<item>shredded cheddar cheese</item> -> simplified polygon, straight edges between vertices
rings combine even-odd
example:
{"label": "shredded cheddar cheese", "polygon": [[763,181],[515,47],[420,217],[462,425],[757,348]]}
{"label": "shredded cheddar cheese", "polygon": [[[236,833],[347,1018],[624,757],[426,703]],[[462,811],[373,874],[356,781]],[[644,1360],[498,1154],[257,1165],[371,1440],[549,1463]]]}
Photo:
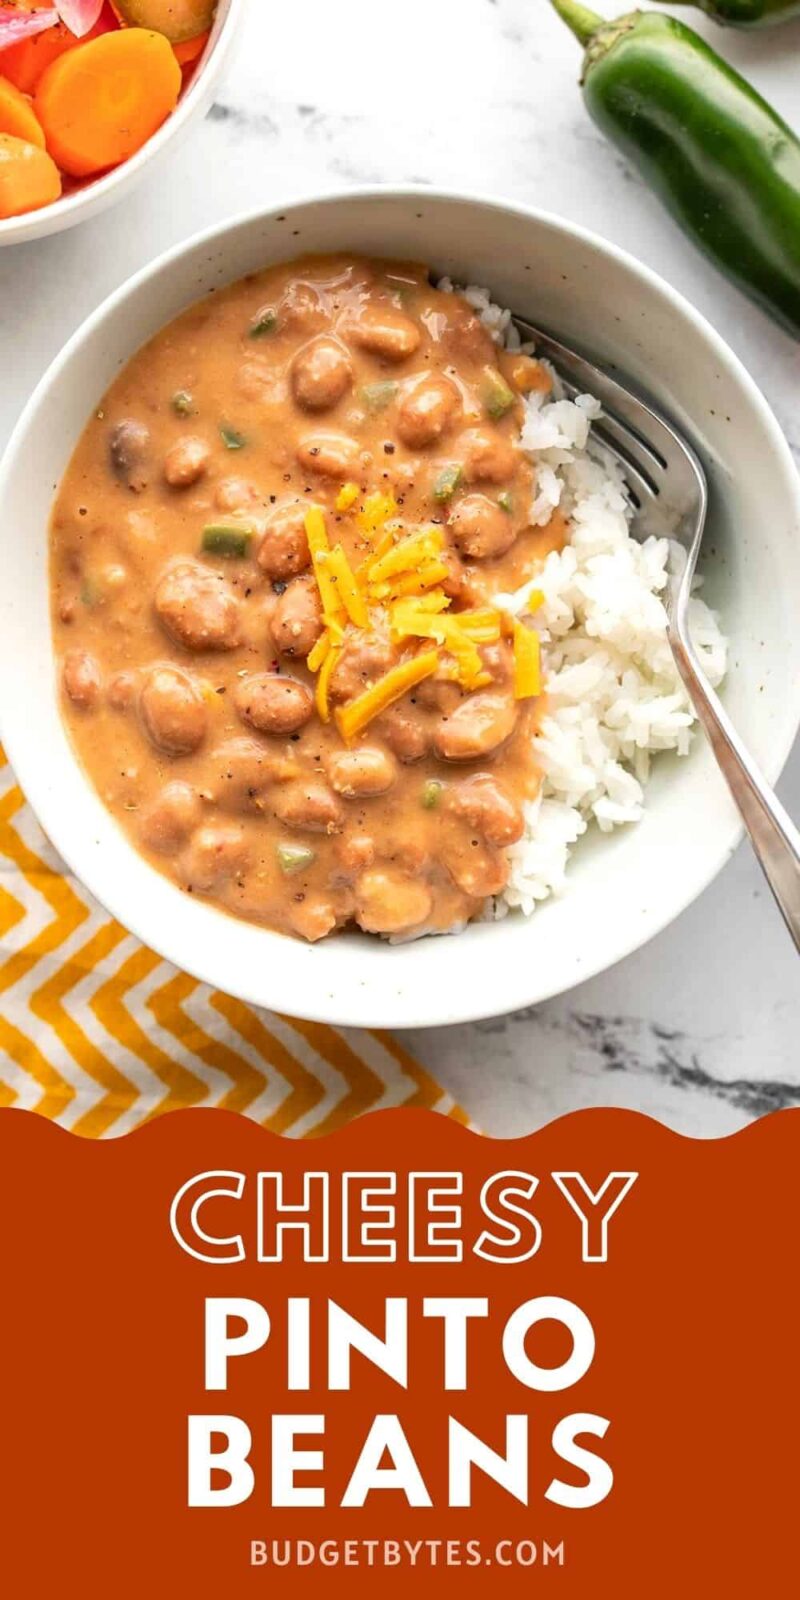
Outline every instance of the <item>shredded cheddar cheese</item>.
{"label": "shredded cheddar cheese", "polygon": [[315,703],[318,714],[322,722],[326,723],[330,720],[329,695],[330,680],[337,664],[340,651],[340,646],[332,645],[327,651],[318,674],[315,689]]}
{"label": "shredded cheddar cheese", "polygon": [[360,491],[358,484],[350,481],[343,484],[336,499],[335,505],[338,512],[344,512],[350,509],[357,499]]}
{"label": "shredded cheddar cheese", "polygon": [[425,678],[431,676],[439,667],[439,652],[435,649],[430,649],[399,663],[377,682],[348,704],[335,710],[335,719],[341,735],[348,744],[374,719]]}
{"label": "shredded cheddar cheese", "polygon": [[[542,693],[539,634],[490,604],[453,612],[451,599],[442,586],[450,571],[443,557],[444,535],[439,525],[424,525],[406,533],[402,525],[390,523],[398,507],[392,496],[378,492],[366,496],[354,520],[371,548],[362,563],[353,568],[341,543],[330,546],[324,513],[317,506],[306,512],[305,523],[314,575],[319,591],[324,629],[306,660],[310,671],[316,675],[315,704],[323,723],[331,718],[330,684],[349,630],[388,629],[394,645],[428,643],[428,647],[406,657],[352,701],[335,709],[335,721],[348,744],[375,718],[426,677],[436,672],[470,692],[493,682],[478,647],[498,641],[503,634],[513,640],[515,697],[521,699]],[[336,500],[337,510],[349,510],[361,492],[355,484],[344,484]],[[527,610],[532,613],[544,602],[542,591],[531,588]]]}
{"label": "shredded cheddar cheese", "polygon": [[402,626],[403,618],[413,619],[437,614],[448,609],[451,603],[449,598],[440,590],[421,595],[417,597],[396,598],[390,606],[390,614],[398,626]]}
{"label": "shredded cheddar cheese", "polygon": [[399,540],[384,554],[372,562],[368,569],[368,576],[371,583],[380,583],[402,573],[413,571],[423,563],[435,559],[441,550],[443,542],[442,530],[431,528],[422,530]]}
{"label": "shredded cheddar cheese", "polygon": [[529,698],[541,694],[540,638],[535,629],[530,629],[516,620],[513,628],[514,650],[514,694],[517,699]]}
{"label": "shredded cheddar cheese", "polygon": [[376,586],[370,583],[369,575],[371,568],[376,560],[389,552],[394,544],[394,538],[391,531],[385,531],[377,541],[368,557],[360,563],[355,572],[356,580],[361,587],[368,590],[371,598],[380,598],[372,592]]}
{"label": "shredded cheddar cheese", "polygon": [[[479,623],[474,632],[470,631],[470,612],[448,616],[441,614],[441,605],[432,606],[440,597],[424,596],[418,601],[397,601],[391,609],[391,635],[399,641],[410,637],[429,638],[444,647],[455,663],[455,671],[453,675],[462,687],[470,689],[482,686],[490,679],[484,668],[477,646],[477,642],[488,642],[499,637],[499,621],[487,628],[483,614],[475,612]],[[449,603],[443,595],[440,600]]]}
{"label": "shredded cheddar cheese", "polygon": [[449,576],[449,570],[444,562],[434,560],[422,564],[417,572],[400,575],[391,585],[392,598],[422,595],[428,590],[438,585]]}
{"label": "shredded cheddar cheese", "polygon": [[497,611],[490,607],[485,607],[480,609],[459,613],[456,619],[461,630],[476,643],[488,643],[498,641],[501,631],[501,619]]}
{"label": "shredded cheddar cheese", "polygon": [[319,508],[313,507],[306,514],[304,520],[312,561],[312,565],[322,604],[323,618],[327,627],[332,628],[341,624],[344,613],[344,608],[339,596],[336,578],[330,568],[331,554],[324,515]]}
{"label": "shredded cheddar cheese", "polygon": [[371,536],[391,518],[395,515],[398,509],[396,502],[391,494],[386,494],[376,491],[366,498],[361,509],[356,516],[357,523],[362,532]]}
{"label": "shredded cheddar cheese", "polygon": [[369,627],[369,616],[366,602],[348,562],[341,544],[337,544],[327,559],[327,570],[333,583],[337,586],[336,590],[337,596],[352,623],[357,627],[364,628]]}
{"label": "shredded cheddar cheese", "polygon": [[313,555],[321,551],[327,551],[329,547],[326,525],[324,514],[319,507],[312,507],[305,513],[304,524],[310,550]]}
{"label": "shredded cheddar cheese", "polygon": [[325,629],[309,654],[307,660],[308,669],[313,673],[318,672],[325,660],[331,647],[331,639],[329,631]]}

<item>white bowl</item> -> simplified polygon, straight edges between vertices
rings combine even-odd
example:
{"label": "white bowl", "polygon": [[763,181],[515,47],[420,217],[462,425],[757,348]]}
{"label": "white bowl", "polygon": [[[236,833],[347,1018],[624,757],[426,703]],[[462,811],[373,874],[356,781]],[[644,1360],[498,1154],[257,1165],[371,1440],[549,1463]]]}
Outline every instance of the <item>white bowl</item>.
{"label": "white bowl", "polygon": [[123,197],[139,180],[142,173],[185,137],[191,125],[205,115],[224,68],[245,0],[219,0],[210,38],[187,90],[181,97],[175,110],[135,155],[103,176],[89,182],[51,204],[20,216],[0,220],[0,246],[25,242],[64,230],[96,214]]}
{"label": "white bowl", "polygon": [[710,326],[670,287],[627,255],[570,224],[511,204],[404,189],[318,198],[224,225],[170,252],[110,297],[69,342],[39,386],[17,426],[1,468],[0,698],[2,735],[17,777],[56,848],[96,897],[139,938],[191,974],[242,998],[295,1015],[342,1024],[397,1027],[446,1024],[520,1008],[564,990],[633,951],[683,910],[717,873],[740,839],[740,823],[702,737],[686,761],[663,757],[656,763],[643,821],[635,827],[581,841],[572,861],[569,893],[540,907],[532,919],[471,926],[463,934],[392,947],[353,933],[308,946],[234,919],[182,893],[138,856],[89,785],[71,749],[59,712],[48,603],[48,520],[52,496],[94,403],[137,347],[199,295],[269,263],[302,252],[348,250],[423,260],[440,273],[489,285],[497,300],[578,342],[602,362],[615,363],[655,397],[699,444],[711,475],[712,503],[706,595],[718,606],[733,647],[725,698],[736,724],[770,780],[775,780],[792,744],[800,714],[800,632],[796,623],[800,575],[800,485],[783,436],[754,382]]}

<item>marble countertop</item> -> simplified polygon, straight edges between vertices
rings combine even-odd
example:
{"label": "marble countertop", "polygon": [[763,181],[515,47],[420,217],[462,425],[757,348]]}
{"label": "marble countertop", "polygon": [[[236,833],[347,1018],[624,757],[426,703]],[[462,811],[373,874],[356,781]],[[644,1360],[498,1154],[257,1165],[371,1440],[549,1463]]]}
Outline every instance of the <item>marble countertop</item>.
{"label": "marble countertop", "polygon": [[[0,444],[5,440],[27,394],[65,339],[106,293],[167,246],[224,217],[306,193],[368,183],[417,182],[504,194],[562,213],[634,252],[688,296],[737,351],[767,395],[800,463],[800,349],[708,268],[588,119],[577,88],[578,48],[544,0],[405,0],[402,6],[379,6],[372,0],[306,0],[297,8],[250,0],[240,43],[215,107],[187,145],[136,190],[124,205],[66,234],[0,252]],[[409,1036],[409,1042],[488,1133],[515,1134],[582,1105],[613,1104],[641,1109],[692,1135],[725,1134],[765,1111],[800,1102],[800,987],[796,957],[746,845],[709,891],[666,932],[613,970],[529,1012],[480,1024]],[[724,33],[684,10],[682,14],[742,68],[794,126],[800,125],[800,23],[759,35]],[[795,750],[780,788],[784,802],[800,818],[800,750]]]}

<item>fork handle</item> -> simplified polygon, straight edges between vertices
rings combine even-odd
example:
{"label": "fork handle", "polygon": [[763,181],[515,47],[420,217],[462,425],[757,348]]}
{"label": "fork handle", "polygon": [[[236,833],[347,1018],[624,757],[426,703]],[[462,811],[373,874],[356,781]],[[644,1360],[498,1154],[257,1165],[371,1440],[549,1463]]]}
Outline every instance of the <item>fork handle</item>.
{"label": "fork handle", "polygon": [[800,834],[775,794],[766,783],[741,741],[718,698],[708,683],[686,635],[674,627],[670,633],[670,641],[677,666],[751,840],[755,852],[796,946],[800,952]]}

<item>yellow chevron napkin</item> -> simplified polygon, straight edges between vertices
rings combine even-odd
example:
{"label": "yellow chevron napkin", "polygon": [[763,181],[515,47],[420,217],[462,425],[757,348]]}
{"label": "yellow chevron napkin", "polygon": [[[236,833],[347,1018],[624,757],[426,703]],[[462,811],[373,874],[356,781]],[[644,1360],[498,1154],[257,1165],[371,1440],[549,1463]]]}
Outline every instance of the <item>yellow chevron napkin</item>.
{"label": "yellow chevron napkin", "polygon": [[367,1110],[402,1104],[435,1109],[466,1123],[466,1116],[435,1080],[390,1033],[332,1028],[265,1012],[207,987],[160,959],[109,917],[65,868],[40,829],[0,747],[0,1105],[31,1109],[88,1138],[122,1134],[156,1115],[179,1107],[214,1106],[244,1113],[278,1133],[296,1136],[324,1134]]}

